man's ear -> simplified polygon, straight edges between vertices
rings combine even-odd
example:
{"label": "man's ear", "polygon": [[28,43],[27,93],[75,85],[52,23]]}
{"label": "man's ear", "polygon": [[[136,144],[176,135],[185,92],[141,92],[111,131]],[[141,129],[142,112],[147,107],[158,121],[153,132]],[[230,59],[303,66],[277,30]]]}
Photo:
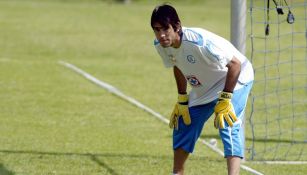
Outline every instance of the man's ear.
{"label": "man's ear", "polygon": [[181,23],[179,22],[175,25],[176,27],[175,32],[179,32],[181,29]]}

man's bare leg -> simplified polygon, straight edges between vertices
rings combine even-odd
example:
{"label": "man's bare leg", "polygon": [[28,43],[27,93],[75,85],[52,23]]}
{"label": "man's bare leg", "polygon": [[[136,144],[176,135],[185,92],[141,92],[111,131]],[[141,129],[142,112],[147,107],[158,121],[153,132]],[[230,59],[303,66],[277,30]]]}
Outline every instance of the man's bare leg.
{"label": "man's bare leg", "polygon": [[187,159],[189,155],[189,153],[180,148],[179,148],[174,151],[174,158],[173,173],[177,175],[183,175],[184,173],[184,164]]}
{"label": "man's bare leg", "polygon": [[239,157],[234,156],[230,156],[228,157],[227,158],[227,163],[228,171],[228,175],[239,175],[240,170],[240,166],[241,158]]}

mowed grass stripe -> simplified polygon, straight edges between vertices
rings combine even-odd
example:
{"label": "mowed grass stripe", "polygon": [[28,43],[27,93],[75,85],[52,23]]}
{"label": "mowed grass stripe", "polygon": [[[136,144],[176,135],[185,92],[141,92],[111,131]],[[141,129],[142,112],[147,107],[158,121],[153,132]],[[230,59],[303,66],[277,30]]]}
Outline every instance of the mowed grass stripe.
{"label": "mowed grass stripe", "polygon": [[[158,147],[170,147],[169,140],[169,131],[162,126],[159,133],[151,132],[159,127],[159,123],[151,122],[155,119],[148,117],[144,119],[144,113],[130,105],[125,105],[123,101],[119,100],[90,84],[81,83],[75,75],[67,76],[55,70],[61,70],[55,65],[46,64],[43,62],[34,64],[19,62],[11,65],[7,64],[0,70],[8,69],[13,71],[12,77],[20,77],[19,80],[8,78],[0,80],[6,85],[13,84],[18,90],[18,95],[13,95],[1,102],[3,107],[1,121],[1,133],[6,133],[1,135],[1,150],[6,154],[22,151],[31,152],[35,155],[35,152],[56,152],[58,155],[68,153],[77,155],[83,153],[104,153],[120,155],[128,155],[136,151],[135,155],[144,155],[144,157],[158,154],[163,156],[163,150],[165,155],[170,153],[165,150]],[[151,149],[154,147],[158,148],[158,153]],[[166,141],[164,146],[162,140]],[[156,140],[160,136],[160,141]],[[32,71],[23,71],[27,69]],[[15,155],[18,160],[18,155]]]}

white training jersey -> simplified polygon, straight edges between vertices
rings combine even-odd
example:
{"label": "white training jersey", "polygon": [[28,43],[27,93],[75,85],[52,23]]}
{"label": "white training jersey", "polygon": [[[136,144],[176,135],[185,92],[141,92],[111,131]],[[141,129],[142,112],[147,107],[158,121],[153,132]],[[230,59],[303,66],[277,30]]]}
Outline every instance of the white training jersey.
{"label": "white training jersey", "polygon": [[236,84],[235,90],[239,89],[246,83],[253,81],[254,77],[253,67],[246,57],[237,50],[230,42],[225,39],[206,30],[198,28],[187,28],[183,27],[182,30],[183,31],[182,42],[179,48],[175,48],[171,47],[163,48],[156,38],[154,42],[156,48],[164,63],[165,67],[171,67],[175,66],[179,68],[184,75],[186,79],[191,86],[191,91],[189,94],[189,107],[208,103],[218,98],[218,93],[224,89],[226,77],[228,69],[226,66],[234,56],[241,62],[241,70],[237,85]]}

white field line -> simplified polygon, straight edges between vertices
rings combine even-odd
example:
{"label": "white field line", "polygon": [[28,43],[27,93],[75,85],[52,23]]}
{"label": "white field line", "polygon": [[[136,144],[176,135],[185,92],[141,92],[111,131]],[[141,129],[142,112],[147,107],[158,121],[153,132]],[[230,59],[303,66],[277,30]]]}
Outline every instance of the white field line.
{"label": "white field line", "polygon": [[281,164],[294,165],[300,165],[307,164],[307,161],[252,161],[252,163],[259,164],[276,164],[283,165]]}
{"label": "white field line", "polygon": [[[58,61],[58,63],[72,70],[81,75],[92,82],[105,89],[111,93],[116,95],[125,100],[131,103],[149,113],[163,122],[167,124],[170,123],[168,122],[170,121],[160,114],[154,111],[150,108],[146,106],[139,102],[135,99],[126,95],[119,90],[113,86],[98,79],[89,74],[75,66],[69,63],[62,61]],[[224,155],[223,151],[216,147],[212,145],[203,139],[199,138],[198,141],[199,141],[210,148],[211,149],[216,152],[220,155],[224,157]],[[256,175],[263,175],[263,174],[251,168],[241,164],[241,168],[252,173]]]}

